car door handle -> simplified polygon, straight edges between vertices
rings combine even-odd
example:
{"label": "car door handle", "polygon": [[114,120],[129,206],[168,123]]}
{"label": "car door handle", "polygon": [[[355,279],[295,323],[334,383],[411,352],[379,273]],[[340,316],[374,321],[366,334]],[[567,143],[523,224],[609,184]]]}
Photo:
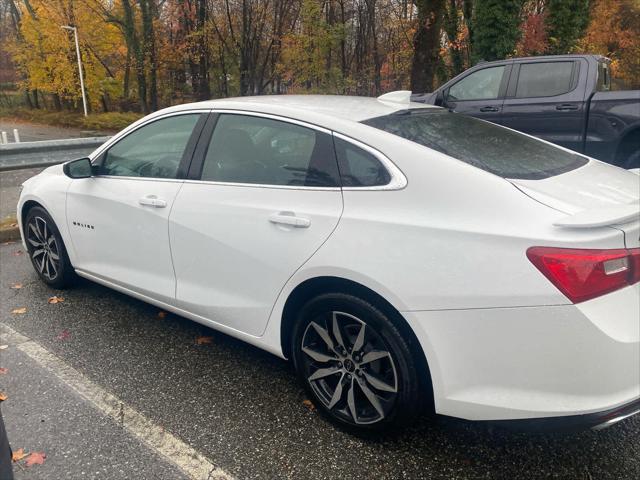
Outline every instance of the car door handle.
{"label": "car door handle", "polygon": [[167,206],[166,200],[159,199],[154,195],[148,195],[139,199],[139,204],[143,206],[151,206],[157,208],[163,208]]}
{"label": "car door handle", "polygon": [[555,106],[556,110],[563,111],[574,111],[579,109],[579,106],[575,104],[560,104]]}
{"label": "car door handle", "polygon": [[497,108],[499,107],[491,106],[480,107],[480,112],[497,112],[501,109]]}
{"label": "car door handle", "polygon": [[296,216],[293,212],[278,212],[280,213],[275,213],[269,216],[269,222],[276,224],[281,224],[291,226],[298,228],[308,228],[312,222],[308,219],[303,217]]}

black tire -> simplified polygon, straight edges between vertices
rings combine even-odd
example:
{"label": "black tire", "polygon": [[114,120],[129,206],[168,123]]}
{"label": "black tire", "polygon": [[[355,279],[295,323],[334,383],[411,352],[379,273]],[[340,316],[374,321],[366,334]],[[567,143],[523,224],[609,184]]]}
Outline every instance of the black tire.
{"label": "black tire", "polygon": [[[353,432],[376,431],[404,425],[414,420],[423,410],[425,373],[419,368],[417,356],[398,328],[385,313],[368,301],[352,295],[339,293],[328,293],[317,296],[306,303],[298,313],[292,337],[291,353],[298,377],[317,409],[338,425]],[[334,348],[332,350],[316,326],[324,328]],[[334,368],[335,373],[313,379],[316,375],[325,373]],[[372,392],[377,402],[377,407],[369,399]],[[363,341],[357,344],[363,324]],[[383,352],[389,355],[370,361]],[[338,324],[339,339],[335,332],[334,322]],[[326,357],[336,357],[329,361]]]}
{"label": "black tire", "polygon": [[640,149],[638,150],[637,150],[627,157],[626,161],[624,162],[623,167],[627,169],[631,169],[640,168]]}
{"label": "black tire", "polygon": [[33,207],[27,212],[23,228],[29,257],[36,272],[42,281],[53,288],[62,289],[73,285],[77,279],[74,269],[69,259],[63,240],[55,223],[47,211],[40,207]]}

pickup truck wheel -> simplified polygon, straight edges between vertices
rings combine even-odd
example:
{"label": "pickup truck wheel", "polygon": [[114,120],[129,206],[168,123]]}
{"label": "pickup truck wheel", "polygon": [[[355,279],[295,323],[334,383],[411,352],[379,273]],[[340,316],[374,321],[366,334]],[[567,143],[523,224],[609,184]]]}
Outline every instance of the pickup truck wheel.
{"label": "pickup truck wheel", "polygon": [[640,150],[637,150],[629,156],[623,166],[623,167],[627,169],[631,169],[640,168]]}

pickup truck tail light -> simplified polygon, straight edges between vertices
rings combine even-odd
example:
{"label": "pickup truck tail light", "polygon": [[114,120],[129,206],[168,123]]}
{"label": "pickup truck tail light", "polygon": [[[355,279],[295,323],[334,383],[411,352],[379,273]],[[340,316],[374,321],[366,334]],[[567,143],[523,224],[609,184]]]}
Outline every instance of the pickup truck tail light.
{"label": "pickup truck tail light", "polygon": [[640,248],[626,249],[597,250],[593,249],[573,249],[546,247],[532,247],[527,250],[527,257],[556,287],[574,303],[586,301],[636,283],[640,280]]}

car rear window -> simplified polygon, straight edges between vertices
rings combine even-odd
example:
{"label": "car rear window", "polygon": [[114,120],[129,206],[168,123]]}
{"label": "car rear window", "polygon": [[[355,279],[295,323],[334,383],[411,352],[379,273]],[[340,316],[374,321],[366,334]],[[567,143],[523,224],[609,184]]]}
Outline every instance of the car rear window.
{"label": "car rear window", "polygon": [[573,170],[588,163],[588,159],[580,155],[568,152],[516,132],[470,117],[442,110],[425,109],[403,110],[390,115],[368,119],[361,122],[430,148],[502,177],[516,179],[543,179]]}

